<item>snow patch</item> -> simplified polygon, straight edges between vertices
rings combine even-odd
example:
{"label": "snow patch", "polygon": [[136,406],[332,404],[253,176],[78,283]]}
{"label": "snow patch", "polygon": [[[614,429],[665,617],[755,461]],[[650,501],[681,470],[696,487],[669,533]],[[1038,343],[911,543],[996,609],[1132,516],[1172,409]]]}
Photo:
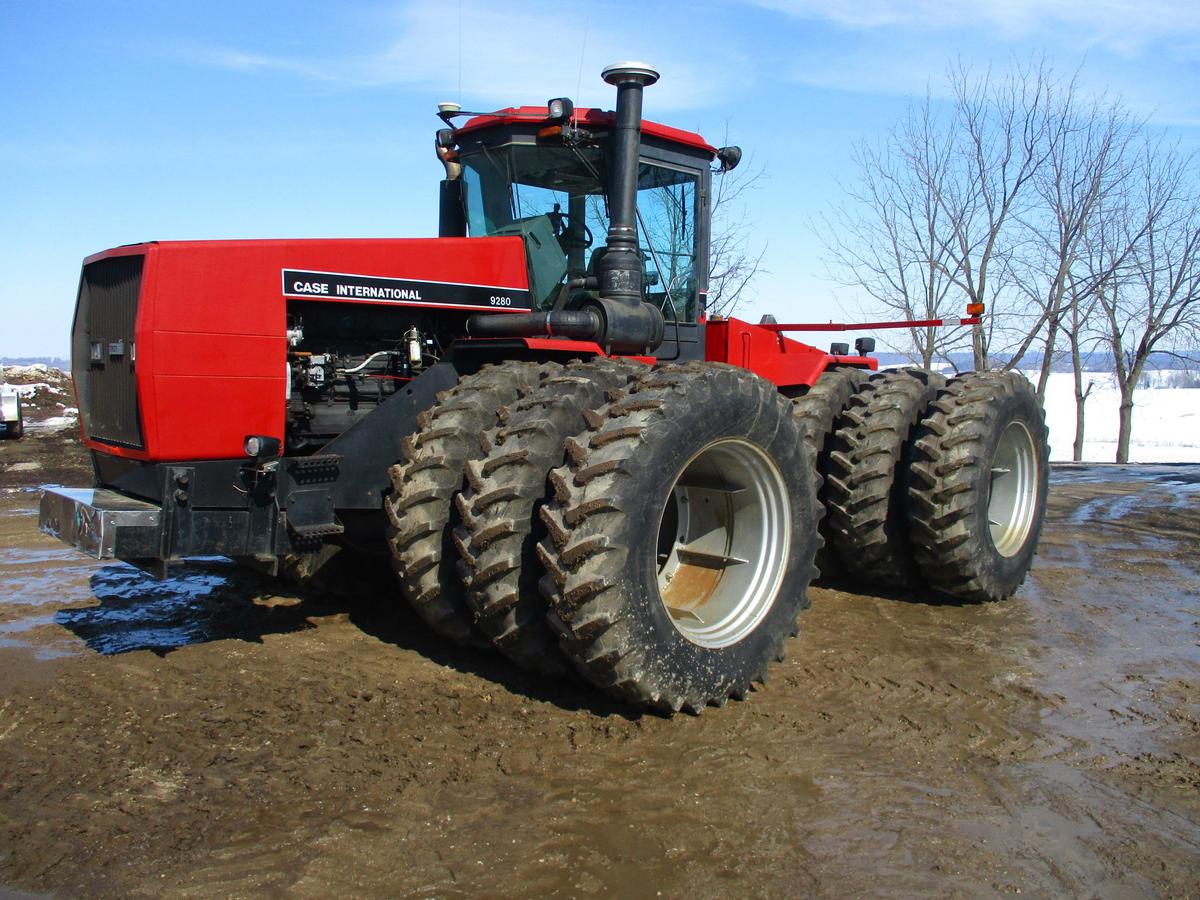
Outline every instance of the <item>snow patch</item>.
{"label": "snow patch", "polygon": [[[1176,373],[1163,370],[1148,372],[1135,393],[1130,448],[1130,463],[1200,462],[1200,389],[1165,387]],[[1114,375],[1105,373],[1084,373],[1084,388],[1091,382],[1093,387],[1085,405],[1083,462],[1111,462],[1115,460],[1119,427],[1118,412],[1120,397]],[[1047,386],[1045,405],[1052,461],[1072,460],[1072,447],[1075,435],[1075,406],[1073,374],[1051,373]],[[1027,376],[1036,384],[1037,372],[1025,372]]]}
{"label": "snow patch", "polygon": [[34,382],[36,383],[18,384],[9,385],[23,398],[30,398],[40,391],[45,391],[51,394],[57,394],[61,395],[66,393],[62,388],[43,382]]}

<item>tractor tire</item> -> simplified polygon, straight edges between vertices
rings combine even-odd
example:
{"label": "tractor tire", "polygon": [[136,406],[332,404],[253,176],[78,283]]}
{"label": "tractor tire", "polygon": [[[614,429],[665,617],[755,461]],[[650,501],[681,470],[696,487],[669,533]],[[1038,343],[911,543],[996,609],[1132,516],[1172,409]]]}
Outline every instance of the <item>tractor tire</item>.
{"label": "tractor tire", "polygon": [[879,372],[871,376],[845,409],[832,441],[825,487],[829,516],[829,533],[844,569],[849,575],[886,588],[909,588],[919,583],[919,572],[913,558],[906,510],[904,472],[909,464],[911,437],[945,379],[938,374],[916,368]]}
{"label": "tractor tire", "polygon": [[563,464],[565,439],[586,429],[585,413],[604,406],[633,380],[652,371],[645,364],[602,359],[572,363],[541,381],[535,390],[511,406],[505,424],[487,435],[491,449],[487,457],[466,463],[467,487],[455,498],[462,523],[455,531],[455,543],[460,553],[459,572],[467,589],[466,598],[475,615],[475,624],[503,654],[523,668],[558,677],[574,675],[574,668],[559,649],[558,635],[546,621],[547,604],[537,587],[544,572],[535,549],[546,533],[538,514],[547,491],[548,471]]}
{"label": "tractor tire", "polygon": [[808,605],[807,588],[815,573],[817,503],[809,473],[813,464],[789,405],[772,384],[740,368],[715,364],[664,366],[633,385],[626,396],[589,415],[587,430],[567,441],[567,464],[550,472],[553,493],[540,512],[548,532],[538,551],[547,572],[540,585],[551,606],[549,620],[562,636],[562,649],[586,678],[604,690],[634,704],[671,713],[684,709],[692,713],[744,696],[754,682],[765,682],[769,663],[782,658],[784,641],[796,632],[796,615]]}
{"label": "tractor tire", "polygon": [[486,432],[498,424],[501,411],[529,390],[553,364],[512,361],[486,366],[439,395],[436,404],[419,417],[420,430],[402,441],[404,460],[389,470],[393,491],[384,499],[389,521],[387,541],[402,594],[423,621],[436,632],[461,645],[485,647],[489,642],[472,627],[473,616],[465,600],[463,586],[455,568],[456,554],[451,536],[459,523],[452,499],[462,487],[466,462],[484,457],[489,449],[484,442]]}
{"label": "tractor tire", "polygon": [[1049,445],[1044,413],[1028,380],[1016,372],[967,373],[951,380],[939,394],[917,432],[907,479],[908,512],[917,563],[927,582],[938,591],[959,599],[976,602],[1000,600],[1012,596],[1024,581],[1037,548],[1046,510]]}
{"label": "tractor tire", "polygon": [[821,545],[817,552],[816,564],[822,578],[834,577],[844,572],[832,545],[826,510],[827,499],[824,482],[829,470],[829,453],[832,448],[832,437],[842,412],[867,379],[869,371],[848,367],[840,367],[825,371],[806,392],[792,400],[793,410],[815,463],[814,472],[816,476],[815,486],[822,516],[819,528]]}

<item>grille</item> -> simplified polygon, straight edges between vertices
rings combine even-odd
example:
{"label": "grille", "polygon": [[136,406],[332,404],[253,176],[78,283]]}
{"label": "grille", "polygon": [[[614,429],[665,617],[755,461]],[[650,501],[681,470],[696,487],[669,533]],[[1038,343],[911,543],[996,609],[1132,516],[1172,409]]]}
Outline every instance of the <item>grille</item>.
{"label": "grille", "polygon": [[144,257],[137,255],[99,260],[83,267],[73,333],[72,366],[85,433],[94,440],[140,449],[144,447],[135,379],[135,327]]}

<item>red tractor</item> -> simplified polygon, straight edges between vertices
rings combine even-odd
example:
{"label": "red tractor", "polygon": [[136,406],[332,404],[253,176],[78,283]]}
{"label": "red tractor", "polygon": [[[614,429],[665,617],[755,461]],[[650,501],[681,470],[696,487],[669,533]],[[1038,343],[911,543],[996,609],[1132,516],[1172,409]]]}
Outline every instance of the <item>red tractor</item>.
{"label": "red tractor", "polygon": [[1036,547],[1045,509],[1048,455],[1043,415],[1027,382],[1015,373],[970,373],[950,379],[915,369],[878,372],[870,340],[821,350],[783,336],[796,326],[706,316],[711,179],[736,165],[741,152],[641,118],[642,90],[659,78],[651,67],[629,62],[602,73],[617,90],[616,112],[574,108],[569,99],[475,115],[444,104],[435,146],[444,166],[438,239],[149,242],[100,252],[84,262],[73,328],[72,362],[84,437],[95,465],[94,489],[46,489],[41,503],[41,528],[98,558],[125,559],[158,572],[198,555],[225,555],[277,574],[308,578],[355,553],[390,556],[401,595],[434,630],[461,644],[491,643],[518,664],[548,674],[574,672],[641,707],[694,711],[741,696],[783,652],[818,570],[898,589],[923,587],[972,602],[1007,597],[1023,582]]}

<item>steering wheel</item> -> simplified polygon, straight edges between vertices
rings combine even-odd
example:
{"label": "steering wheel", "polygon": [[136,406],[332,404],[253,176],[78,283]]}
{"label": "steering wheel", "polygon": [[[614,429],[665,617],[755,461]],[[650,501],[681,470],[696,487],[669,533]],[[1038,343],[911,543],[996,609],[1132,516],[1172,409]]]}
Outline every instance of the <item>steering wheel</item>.
{"label": "steering wheel", "polygon": [[555,235],[564,250],[572,248],[589,249],[593,243],[593,235],[585,222],[579,223],[583,233],[583,237],[579,236],[569,215],[561,211],[561,206],[556,203],[553,210],[549,215]]}

